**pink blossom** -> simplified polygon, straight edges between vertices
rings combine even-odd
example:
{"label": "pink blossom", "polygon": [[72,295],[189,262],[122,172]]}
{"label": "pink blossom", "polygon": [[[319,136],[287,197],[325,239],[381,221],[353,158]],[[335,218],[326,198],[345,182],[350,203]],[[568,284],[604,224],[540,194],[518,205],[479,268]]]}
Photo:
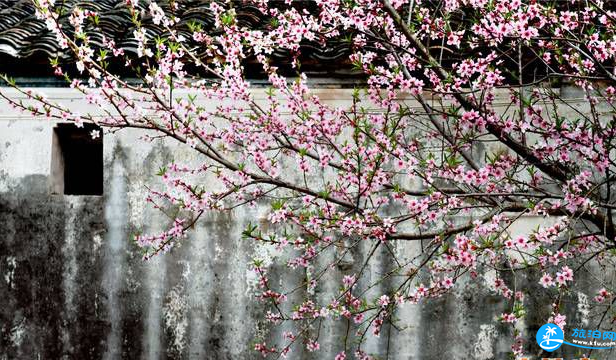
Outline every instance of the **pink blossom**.
{"label": "pink blossom", "polygon": [[390,301],[390,300],[389,296],[385,295],[382,295],[378,300],[377,302],[379,306],[383,307],[387,307],[389,305]]}
{"label": "pink blossom", "polygon": [[539,282],[544,288],[548,288],[554,285],[554,283],[553,279],[549,274],[545,273],[541,278],[540,282]]}

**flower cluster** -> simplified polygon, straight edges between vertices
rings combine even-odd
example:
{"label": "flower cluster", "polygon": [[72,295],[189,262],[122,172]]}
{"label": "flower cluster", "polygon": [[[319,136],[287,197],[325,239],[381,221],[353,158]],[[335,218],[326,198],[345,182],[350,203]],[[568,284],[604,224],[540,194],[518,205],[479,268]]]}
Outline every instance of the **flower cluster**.
{"label": "flower cluster", "polygon": [[[441,1],[383,0],[316,0],[312,7],[298,1],[247,0],[269,21],[267,27],[249,28],[240,18],[233,2],[209,2],[213,23],[182,25],[175,3],[126,1],[126,15],[134,20],[134,53],[110,39],[90,40],[99,23],[96,12],[74,8],[69,16],[72,29],[63,28],[59,20],[62,7],[49,0],[38,0],[37,13],[62,46],[74,56],[78,79],[55,59],[51,67],[101,113],[83,113],[7,82],[26,96],[27,101],[0,95],[16,108],[60,121],[91,122],[110,129],[137,128],[146,131],[143,139],[173,138],[201,157],[164,164],[148,191],[147,202],[171,216],[168,229],[158,234],[141,234],[135,237],[146,258],[173,249],[204,213],[230,212],[247,205],[265,211],[264,224],[248,226],[241,236],[258,246],[271,247],[279,254],[270,260],[254,259],[255,295],[268,326],[286,327],[281,340],[257,339],[253,348],[264,356],[287,356],[291,351],[321,351],[319,326],[325,320],[346,322],[351,338],[336,350],[336,360],[370,358],[364,347],[366,336],[386,336],[399,319],[399,310],[458,290],[457,284],[482,283],[507,306],[495,318],[518,327],[528,310],[526,283],[540,284],[554,306],[550,321],[562,327],[567,321],[560,297],[576,288],[577,270],[598,271],[595,303],[609,313],[614,297],[602,269],[613,267],[616,230],[613,217],[616,134],[614,101],[616,81],[612,70],[616,52],[616,14],[601,2],[550,2],[511,0],[453,0]],[[303,54],[313,46],[328,46],[343,43],[350,63],[364,82],[360,89],[340,89],[344,101],[333,101],[326,92],[313,89],[302,68]],[[247,77],[247,67],[257,65],[268,88],[255,87]],[[127,81],[108,64],[122,65],[140,79],[139,84]],[[165,30],[157,38],[142,25],[148,20]],[[290,64],[275,64],[273,53],[289,53]],[[518,335],[511,349],[518,355],[524,345]],[[371,271],[377,261],[388,266],[386,271]],[[538,226],[520,226],[536,220]]]}

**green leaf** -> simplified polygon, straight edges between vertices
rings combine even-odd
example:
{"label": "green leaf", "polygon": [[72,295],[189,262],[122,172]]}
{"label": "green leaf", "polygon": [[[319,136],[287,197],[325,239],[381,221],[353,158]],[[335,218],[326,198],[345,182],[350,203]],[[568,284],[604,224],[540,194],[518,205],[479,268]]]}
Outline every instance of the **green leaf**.
{"label": "green leaf", "polygon": [[259,227],[256,225],[251,224],[253,223],[248,223],[247,227],[243,230],[242,235],[243,238],[248,238],[252,237],[252,235],[256,230]]}
{"label": "green leaf", "polygon": [[272,202],[272,208],[274,211],[279,210],[283,208],[285,204],[285,201],[281,199],[279,199]]}
{"label": "green leaf", "polygon": [[192,20],[187,23],[187,25],[188,27],[191,32],[200,32],[202,28],[201,29],[201,24],[195,21],[196,20]]}
{"label": "green leaf", "polygon": [[235,20],[235,15],[234,11],[228,11],[224,13],[223,13],[220,18],[222,24],[226,26],[232,26]]}
{"label": "green leaf", "polygon": [[14,78],[10,77],[9,76],[5,74],[1,74],[2,79],[8,83],[11,87],[15,87],[16,86],[16,82]]}

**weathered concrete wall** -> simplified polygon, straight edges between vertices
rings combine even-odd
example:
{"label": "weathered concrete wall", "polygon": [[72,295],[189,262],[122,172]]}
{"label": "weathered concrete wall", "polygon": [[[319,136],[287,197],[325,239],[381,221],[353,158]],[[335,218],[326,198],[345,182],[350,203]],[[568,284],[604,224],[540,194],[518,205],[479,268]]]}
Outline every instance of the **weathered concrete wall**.
{"label": "weathered concrete wall", "polygon": [[[255,290],[248,264],[254,256],[269,258],[276,255],[272,249],[241,240],[240,234],[248,222],[262,221],[263,210],[243,208],[226,215],[211,215],[200,221],[190,237],[168,254],[144,263],[132,237],[138,229],[151,232],[163,229],[170,221],[144,204],[145,188],[161,166],[173,159],[184,161],[198,160],[194,151],[169,141],[146,143],[139,140],[139,132],[128,130],[104,137],[104,196],[68,196],[50,194],[53,123],[14,113],[4,105],[0,107],[0,333],[0,359],[240,359],[261,358],[252,349],[252,340],[261,330],[258,321],[263,310],[251,299]],[[398,359],[506,359],[511,339],[510,329],[494,321],[494,315],[507,310],[499,298],[483,290],[490,275],[468,282],[452,295],[426,304],[406,305],[399,314],[405,331],[386,328],[381,338],[370,340],[367,350],[383,358]],[[341,323],[325,323],[320,352],[313,354],[297,348],[290,356],[294,359],[332,358],[339,349],[335,346],[347,331]],[[533,303],[533,312],[518,326],[530,345],[550,305],[541,301],[542,290],[532,278],[525,287],[536,288],[537,297],[526,300]],[[572,293],[569,323],[587,321],[577,307],[584,299]],[[369,272],[375,276],[386,271],[390,265],[386,253],[379,253]],[[403,260],[417,254],[417,244],[405,244],[394,248]],[[68,90],[51,91],[53,97],[66,101],[81,101]],[[350,267],[332,271],[330,283],[353,271]],[[328,299],[327,284],[317,290],[316,297]],[[365,253],[361,249],[351,255],[359,265]],[[329,89],[332,101],[345,95]],[[286,269],[273,267],[271,273],[280,275]],[[571,359],[574,353],[564,353]]]}

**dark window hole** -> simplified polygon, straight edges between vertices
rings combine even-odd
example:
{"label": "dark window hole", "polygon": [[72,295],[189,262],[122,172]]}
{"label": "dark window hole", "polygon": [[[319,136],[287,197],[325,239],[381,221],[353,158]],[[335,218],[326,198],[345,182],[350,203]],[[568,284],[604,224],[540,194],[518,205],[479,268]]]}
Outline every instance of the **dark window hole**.
{"label": "dark window hole", "polygon": [[[54,129],[52,160],[52,188],[54,193],[69,195],[103,195],[103,144],[101,127],[91,124],[85,124],[81,128],[72,123],[60,123]],[[98,132],[99,136],[93,139],[92,131]]]}

